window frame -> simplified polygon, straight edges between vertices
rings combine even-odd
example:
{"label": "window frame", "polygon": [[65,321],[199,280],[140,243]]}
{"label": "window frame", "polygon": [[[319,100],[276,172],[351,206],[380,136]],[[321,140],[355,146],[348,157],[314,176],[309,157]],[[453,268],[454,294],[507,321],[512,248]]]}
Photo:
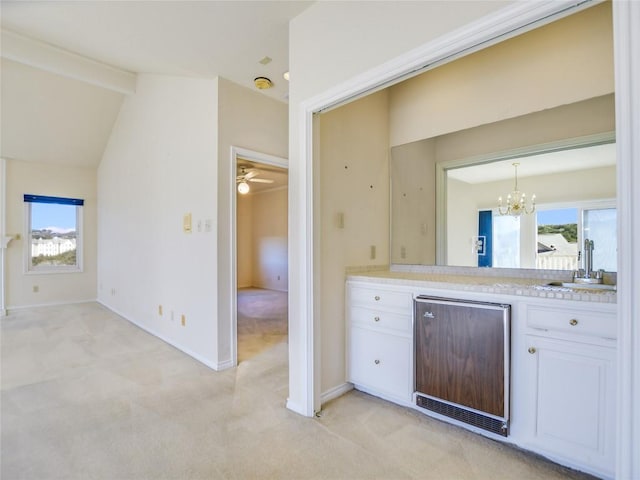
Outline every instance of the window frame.
{"label": "window frame", "polygon": [[[51,197],[36,195],[30,195],[24,194],[25,221],[25,229],[24,238],[26,239],[24,251],[24,273],[30,275],[37,274],[83,273],[83,212],[84,200],[65,197]],[[76,218],[76,261],[75,265],[54,265],[34,266],[32,260],[32,244],[33,240],[32,231],[32,204],[53,204],[74,206]]]}

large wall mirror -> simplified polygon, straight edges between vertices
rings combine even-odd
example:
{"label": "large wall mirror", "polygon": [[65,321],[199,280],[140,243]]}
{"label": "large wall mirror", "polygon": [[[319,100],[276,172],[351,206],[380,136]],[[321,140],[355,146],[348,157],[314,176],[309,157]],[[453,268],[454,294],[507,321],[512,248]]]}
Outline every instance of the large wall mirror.
{"label": "large wall mirror", "polygon": [[[612,131],[525,145],[511,144],[513,148],[497,151],[492,146],[505,143],[503,138],[516,128],[521,129],[532,139],[550,139],[543,131],[566,132],[594,131],[589,126],[606,118],[613,123],[613,95],[611,95],[455,133],[391,148],[391,263],[406,264],[575,270],[582,266],[584,240],[593,241],[593,268],[616,272],[616,165],[614,135]],[[525,211],[516,215],[506,213],[507,198],[515,188],[526,195]],[[453,159],[451,152],[464,143],[466,151],[483,153]],[[535,210],[531,202],[535,194]],[[499,197],[504,208],[499,208]]]}

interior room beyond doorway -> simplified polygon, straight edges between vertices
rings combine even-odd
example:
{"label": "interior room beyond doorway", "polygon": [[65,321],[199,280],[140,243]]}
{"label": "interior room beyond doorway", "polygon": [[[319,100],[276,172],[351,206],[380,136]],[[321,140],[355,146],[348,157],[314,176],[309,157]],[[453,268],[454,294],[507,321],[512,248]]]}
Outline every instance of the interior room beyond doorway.
{"label": "interior room beyond doorway", "polygon": [[236,304],[237,364],[257,355],[267,349],[287,340],[288,316],[288,211],[287,169],[277,166],[238,156],[236,164],[236,211],[237,293]]}

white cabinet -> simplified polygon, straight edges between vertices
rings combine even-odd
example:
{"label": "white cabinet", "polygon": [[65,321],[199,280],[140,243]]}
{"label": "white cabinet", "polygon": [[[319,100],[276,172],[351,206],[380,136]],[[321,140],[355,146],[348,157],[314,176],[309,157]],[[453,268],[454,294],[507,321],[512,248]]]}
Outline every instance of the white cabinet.
{"label": "white cabinet", "polygon": [[523,309],[526,316],[526,334],[520,347],[522,356],[524,395],[521,412],[514,411],[514,415],[528,415],[525,443],[527,447],[551,458],[598,475],[612,477],[614,472],[615,452],[615,360],[616,354],[613,341],[616,325],[615,313],[600,309],[585,309],[524,305]]}
{"label": "white cabinet", "polygon": [[397,291],[347,283],[347,337],[348,341],[347,356],[347,379],[357,388],[402,404],[410,404],[413,391],[412,296],[409,292]]}
{"label": "white cabinet", "polygon": [[347,380],[359,389],[402,405],[417,409],[414,403],[413,299],[419,295],[443,296],[480,301],[500,302],[512,305],[511,331],[510,426],[509,442],[547,457],[561,464],[603,477],[613,478],[615,466],[616,367],[617,317],[615,304],[488,294],[477,292],[457,292],[403,285],[350,280],[347,284]]}

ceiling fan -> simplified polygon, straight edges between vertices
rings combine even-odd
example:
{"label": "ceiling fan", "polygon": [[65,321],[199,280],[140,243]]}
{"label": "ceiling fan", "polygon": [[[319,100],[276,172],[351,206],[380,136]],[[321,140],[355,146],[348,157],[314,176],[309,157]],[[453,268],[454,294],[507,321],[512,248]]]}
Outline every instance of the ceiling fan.
{"label": "ceiling fan", "polygon": [[247,194],[250,189],[248,182],[257,183],[264,183],[268,184],[275,182],[271,179],[255,178],[262,173],[258,170],[252,169],[248,170],[244,167],[241,167],[239,173],[236,178],[237,187],[239,194]]}

